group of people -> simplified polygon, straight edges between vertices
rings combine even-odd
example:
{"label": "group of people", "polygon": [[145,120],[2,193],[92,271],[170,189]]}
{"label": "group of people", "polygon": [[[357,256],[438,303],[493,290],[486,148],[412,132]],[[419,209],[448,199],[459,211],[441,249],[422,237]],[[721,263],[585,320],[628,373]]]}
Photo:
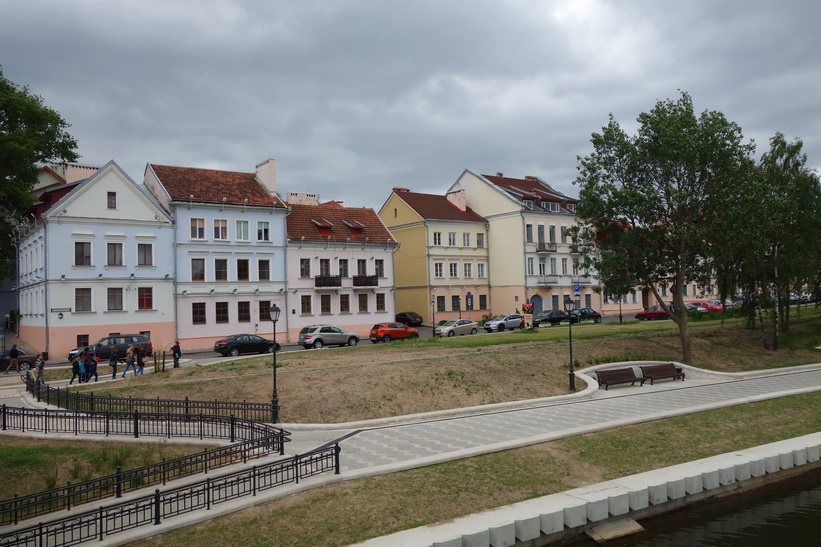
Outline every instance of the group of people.
{"label": "group of people", "polygon": [[[109,363],[112,370],[112,379],[117,379],[117,370],[120,363],[125,362],[125,367],[120,378],[125,378],[130,368],[134,375],[143,375],[146,352],[145,348],[133,344],[126,351],[124,357],[120,356],[118,348],[113,347],[110,354]],[[72,362],[72,377],[69,383],[71,385],[75,379],[79,379],[79,383],[89,383],[93,375],[95,383],[99,378],[97,367],[100,360],[96,354],[93,346],[87,346]]]}

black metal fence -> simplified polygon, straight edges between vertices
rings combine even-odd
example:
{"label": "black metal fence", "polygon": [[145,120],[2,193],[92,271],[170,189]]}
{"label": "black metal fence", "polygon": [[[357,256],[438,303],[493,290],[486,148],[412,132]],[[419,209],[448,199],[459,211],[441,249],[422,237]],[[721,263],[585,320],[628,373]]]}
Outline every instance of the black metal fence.
{"label": "black metal fence", "polygon": [[37,547],[45,545],[74,545],[90,541],[102,541],[105,537],[146,525],[159,525],[166,519],[201,510],[209,510],[216,505],[245,496],[254,496],[269,489],[333,470],[336,475],[340,473],[340,448],[337,444],[287,459],[207,479],[189,485],[162,491],[158,489],[152,494],[49,521],[0,534],[0,545],[15,545]]}
{"label": "black metal fence", "polygon": [[120,497],[123,493],[214,469],[275,453],[284,454],[284,445],[290,433],[282,429],[230,416],[185,415],[112,412],[83,413],[78,411],[15,408],[4,405],[0,409],[0,429],[30,432],[117,435],[175,437],[226,439],[235,444],[127,471],[118,470],[115,474],[0,502],[0,525],[16,523],[23,519],[112,496]]}
{"label": "black metal fence", "polygon": [[26,390],[40,402],[66,409],[93,412],[105,411],[159,413],[221,415],[233,415],[239,418],[261,422],[274,422],[274,410],[272,403],[207,401],[193,401],[186,398],[182,400],[140,399],[125,397],[96,396],[92,393],[88,394],[75,392],[38,383],[30,372],[25,376]]}

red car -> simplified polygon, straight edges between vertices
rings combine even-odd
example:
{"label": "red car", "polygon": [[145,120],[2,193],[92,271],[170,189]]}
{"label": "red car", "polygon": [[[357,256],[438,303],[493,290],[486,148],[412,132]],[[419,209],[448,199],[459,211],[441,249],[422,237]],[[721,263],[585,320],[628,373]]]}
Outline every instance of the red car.
{"label": "red car", "polygon": [[635,314],[635,318],[639,320],[668,319],[669,315],[665,309],[659,306],[652,306],[646,310]]}
{"label": "red car", "polygon": [[720,312],[724,311],[724,307],[719,301],[715,304],[710,302],[702,301],[696,302],[690,303],[700,308],[704,308],[708,311],[715,311]]}
{"label": "red car", "polygon": [[384,342],[387,343],[397,339],[419,339],[419,333],[415,328],[407,326],[401,323],[382,323],[373,325],[369,338],[372,343]]}

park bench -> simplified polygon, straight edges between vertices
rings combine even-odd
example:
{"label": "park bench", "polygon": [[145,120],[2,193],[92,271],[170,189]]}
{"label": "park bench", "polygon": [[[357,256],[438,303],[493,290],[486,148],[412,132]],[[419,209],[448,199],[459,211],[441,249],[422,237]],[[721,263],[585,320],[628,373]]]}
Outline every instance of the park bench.
{"label": "park bench", "polygon": [[676,367],[673,363],[665,363],[667,364],[651,365],[646,365],[640,366],[642,373],[641,386],[645,383],[649,379],[652,386],[655,379],[665,379],[670,378],[674,380],[679,379],[684,380],[685,374],[681,369]]}
{"label": "park bench", "polygon": [[604,386],[607,391],[610,385],[629,383],[632,385],[641,380],[631,366],[627,368],[597,370],[596,372],[600,386]]}

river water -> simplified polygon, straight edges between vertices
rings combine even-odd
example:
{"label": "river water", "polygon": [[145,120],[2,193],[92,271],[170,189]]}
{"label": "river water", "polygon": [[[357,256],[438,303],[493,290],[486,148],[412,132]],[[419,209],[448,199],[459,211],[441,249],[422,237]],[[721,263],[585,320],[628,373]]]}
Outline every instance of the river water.
{"label": "river water", "polygon": [[[607,547],[656,547],[681,546],[692,547],[711,546],[752,547],[781,545],[787,547],[801,547],[821,544],[821,468],[795,477],[746,492],[711,501],[700,502],[671,513],[640,521],[641,525],[647,530],[643,533],[607,542]],[[583,546],[598,545],[590,539],[573,544]]]}

